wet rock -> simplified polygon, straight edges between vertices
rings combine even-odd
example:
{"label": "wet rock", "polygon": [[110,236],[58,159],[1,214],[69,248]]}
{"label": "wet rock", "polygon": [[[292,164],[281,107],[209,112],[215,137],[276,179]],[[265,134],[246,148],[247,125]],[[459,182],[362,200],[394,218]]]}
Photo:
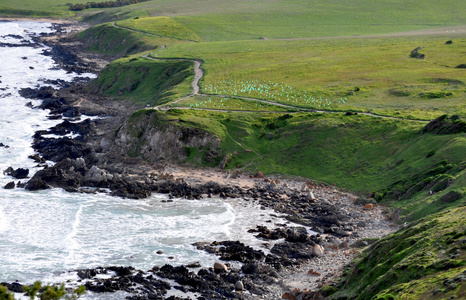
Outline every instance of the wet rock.
{"label": "wet rock", "polygon": [[12,181],[12,182],[7,183],[4,187],[4,189],[14,189],[15,187],[15,182]]}
{"label": "wet rock", "polygon": [[34,176],[33,178],[32,178],[26,183],[25,188],[26,190],[33,191],[48,189],[51,187],[43,180],[39,177]]}
{"label": "wet rock", "polygon": [[9,283],[2,282],[0,285],[6,286],[9,291],[16,293],[22,293],[24,292],[23,285],[17,282]]}
{"label": "wet rock", "polygon": [[27,178],[28,175],[30,170],[22,168],[14,169],[12,167],[8,167],[3,173],[6,175],[8,175],[18,179],[22,179]]}
{"label": "wet rock", "polygon": [[267,226],[263,226],[259,225],[255,227],[257,228],[248,230],[248,232],[253,233],[258,232],[259,234],[255,236],[260,239],[269,240],[275,240],[287,237],[287,235],[284,229],[280,228],[276,228],[273,230],[268,229]]}
{"label": "wet rock", "polygon": [[109,267],[108,270],[114,271],[117,275],[118,276],[126,276],[131,275],[133,271],[135,271],[136,270],[132,267]]}
{"label": "wet rock", "polygon": [[37,89],[28,88],[24,88],[19,90],[19,93],[22,97],[30,99],[49,99],[53,97],[55,95],[56,91],[53,87],[48,86],[44,86]]}
{"label": "wet rock", "polygon": [[202,265],[198,262],[193,262],[195,263],[191,263],[185,266],[188,268],[200,268],[201,266]]}
{"label": "wet rock", "polygon": [[90,279],[97,275],[97,272],[93,269],[85,269],[83,270],[78,270],[77,274],[79,278],[84,279]]}
{"label": "wet rock", "polygon": [[27,157],[33,160],[38,163],[45,163],[46,161],[45,159],[41,158],[39,154],[34,154],[36,155],[31,155]]}

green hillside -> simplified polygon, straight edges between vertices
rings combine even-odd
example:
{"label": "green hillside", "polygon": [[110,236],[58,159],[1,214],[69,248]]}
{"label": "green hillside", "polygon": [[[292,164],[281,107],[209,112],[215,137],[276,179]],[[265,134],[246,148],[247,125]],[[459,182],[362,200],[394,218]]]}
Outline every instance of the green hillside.
{"label": "green hillside", "polygon": [[[163,106],[173,109],[166,111],[149,108],[137,112],[126,122],[139,129],[135,144],[127,154],[136,157],[147,141],[143,138],[157,125],[144,123],[147,119],[161,120],[181,129],[188,127],[220,140],[220,150],[211,152],[204,146],[185,148],[187,154],[173,159],[178,163],[218,167],[221,161],[228,170],[250,173],[297,175],[336,186],[360,195],[360,200],[384,206],[388,218],[400,224],[407,222],[399,231],[382,239],[363,251],[337,283],[322,292],[334,299],[460,299],[465,297],[465,229],[464,208],[466,198],[466,2],[457,0],[414,0],[348,1],[338,0],[294,1],[156,0],[120,7],[70,12],[65,1],[4,1],[0,4],[0,16],[50,16],[83,20],[94,26],[76,36],[89,51],[113,55],[117,59],[108,65],[88,88],[91,93],[132,101],[143,106]],[[202,62],[199,94],[190,96],[196,69],[194,60]],[[71,3],[87,3],[78,0]]]}

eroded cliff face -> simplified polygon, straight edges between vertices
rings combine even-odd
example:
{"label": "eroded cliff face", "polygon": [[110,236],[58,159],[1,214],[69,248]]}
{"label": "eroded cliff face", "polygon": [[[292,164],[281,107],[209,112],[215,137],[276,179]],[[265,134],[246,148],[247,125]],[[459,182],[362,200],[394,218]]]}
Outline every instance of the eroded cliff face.
{"label": "eroded cliff face", "polygon": [[102,140],[101,144],[102,148],[118,152],[122,155],[128,155],[132,157],[138,157],[153,163],[159,162],[163,160],[177,163],[189,161],[196,164],[202,162],[209,164],[215,165],[219,163],[221,159],[220,139],[210,132],[194,127],[190,127],[176,120],[165,118],[164,113],[153,110],[146,110],[138,112],[132,116],[116,131],[114,136]]}

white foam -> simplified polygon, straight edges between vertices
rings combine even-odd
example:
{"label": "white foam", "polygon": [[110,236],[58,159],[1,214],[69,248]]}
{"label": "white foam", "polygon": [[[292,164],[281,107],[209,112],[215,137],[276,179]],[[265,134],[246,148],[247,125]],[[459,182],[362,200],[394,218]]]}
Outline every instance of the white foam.
{"label": "white foam", "polygon": [[[47,283],[63,282],[66,276],[74,276],[66,271],[100,266],[123,265],[145,270],[168,263],[175,265],[199,262],[204,266],[211,266],[218,258],[194,247],[191,243],[230,240],[239,240],[260,250],[263,242],[246,231],[258,225],[273,227],[275,223],[287,222],[279,218],[271,218],[272,210],[261,210],[257,204],[233,199],[225,200],[217,198],[198,200],[175,199],[171,202],[161,202],[168,199],[166,195],[157,194],[145,200],[137,200],[116,198],[103,194],[71,194],[59,189],[31,192],[17,188],[10,190],[1,189],[0,198],[0,282],[18,280],[25,284],[40,280]],[[26,103],[31,102],[35,107],[40,101],[23,99],[18,93],[19,88],[42,86],[40,79],[60,79],[71,80],[75,74],[68,74],[62,70],[50,70],[54,63],[51,59],[42,55],[42,50],[29,47],[0,48],[0,87],[7,90],[0,90],[0,141],[10,148],[0,147],[0,189],[12,179],[1,171],[10,166],[14,168],[23,167],[30,169],[30,177],[37,170],[35,162],[27,157],[34,153],[31,145],[33,132],[51,127],[62,121],[49,120],[47,111],[26,107]],[[0,24],[1,34],[26,34],[33,31],[48,30],[49,24],[12,22]],[[123,299],[127,294],[118,293],[108,299]],[[92,295],[87,294],[85,299],[92,299]],[[164,251],[162,255],[156,253],[160,250]]]}
{"label": "white foam", "polygon": [[6,231],[9,226],[9,223],[4,212],[2,207],[0,205],[0,233]]}

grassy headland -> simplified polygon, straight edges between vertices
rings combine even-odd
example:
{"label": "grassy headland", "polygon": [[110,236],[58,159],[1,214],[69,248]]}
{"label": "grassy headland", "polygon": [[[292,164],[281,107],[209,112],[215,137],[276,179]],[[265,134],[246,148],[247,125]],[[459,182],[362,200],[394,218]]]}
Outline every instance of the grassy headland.
{"label": "grassy headland", "polygon": [[[339,284],[325,290],[336,299],[432,299],[464,296],[465,245],[466,155],[466,52],[466,2],[456,0],[398,1],[274,1],[177,0],[173,1],[150,1],[126,7],[87,11],[78,16],[97,25],[80,34],[89,50],[123,57],[108,65],[91,87],[92,92],[132,100],[143,105],[171,105],[178,108],[166,112],[149,109],[137,112],[127,122],[137,124],[152,114],[181,128],[191,127],[216,136],[221,140],[221,151],[205,160],[206,148],[186,149],[186,155],[178,158],[177,162],[215,166],[226,160],[226,168],[245,171],[304,176],[361,194],[361,202],[381,203],[387,207],[387,216],[397,222],[411,222],[394,234],[386,237],[364,251],[348,270]],[[24,5],[11,1],[2,3],[7,9],[44,11],[63,16],[68,15],[64,1],[24,1]],[[194,68],[192,59],[202,60],[203,76],[200,83],[200,94],[175,103],[171,103],[190,94]],[[410,57],[411,51],[417,46],[424,59]],[[150,133],[150,126],[143,124],[137,127]],[[391,118],[367,116],[367,112]],[[146,141],[142,139],[137,142],[140,149]],[[287,104],[287,109],[273,103]],[[142,57],[148,54],[157,60]],[[138,156],[137,150],[129,155]]]}

